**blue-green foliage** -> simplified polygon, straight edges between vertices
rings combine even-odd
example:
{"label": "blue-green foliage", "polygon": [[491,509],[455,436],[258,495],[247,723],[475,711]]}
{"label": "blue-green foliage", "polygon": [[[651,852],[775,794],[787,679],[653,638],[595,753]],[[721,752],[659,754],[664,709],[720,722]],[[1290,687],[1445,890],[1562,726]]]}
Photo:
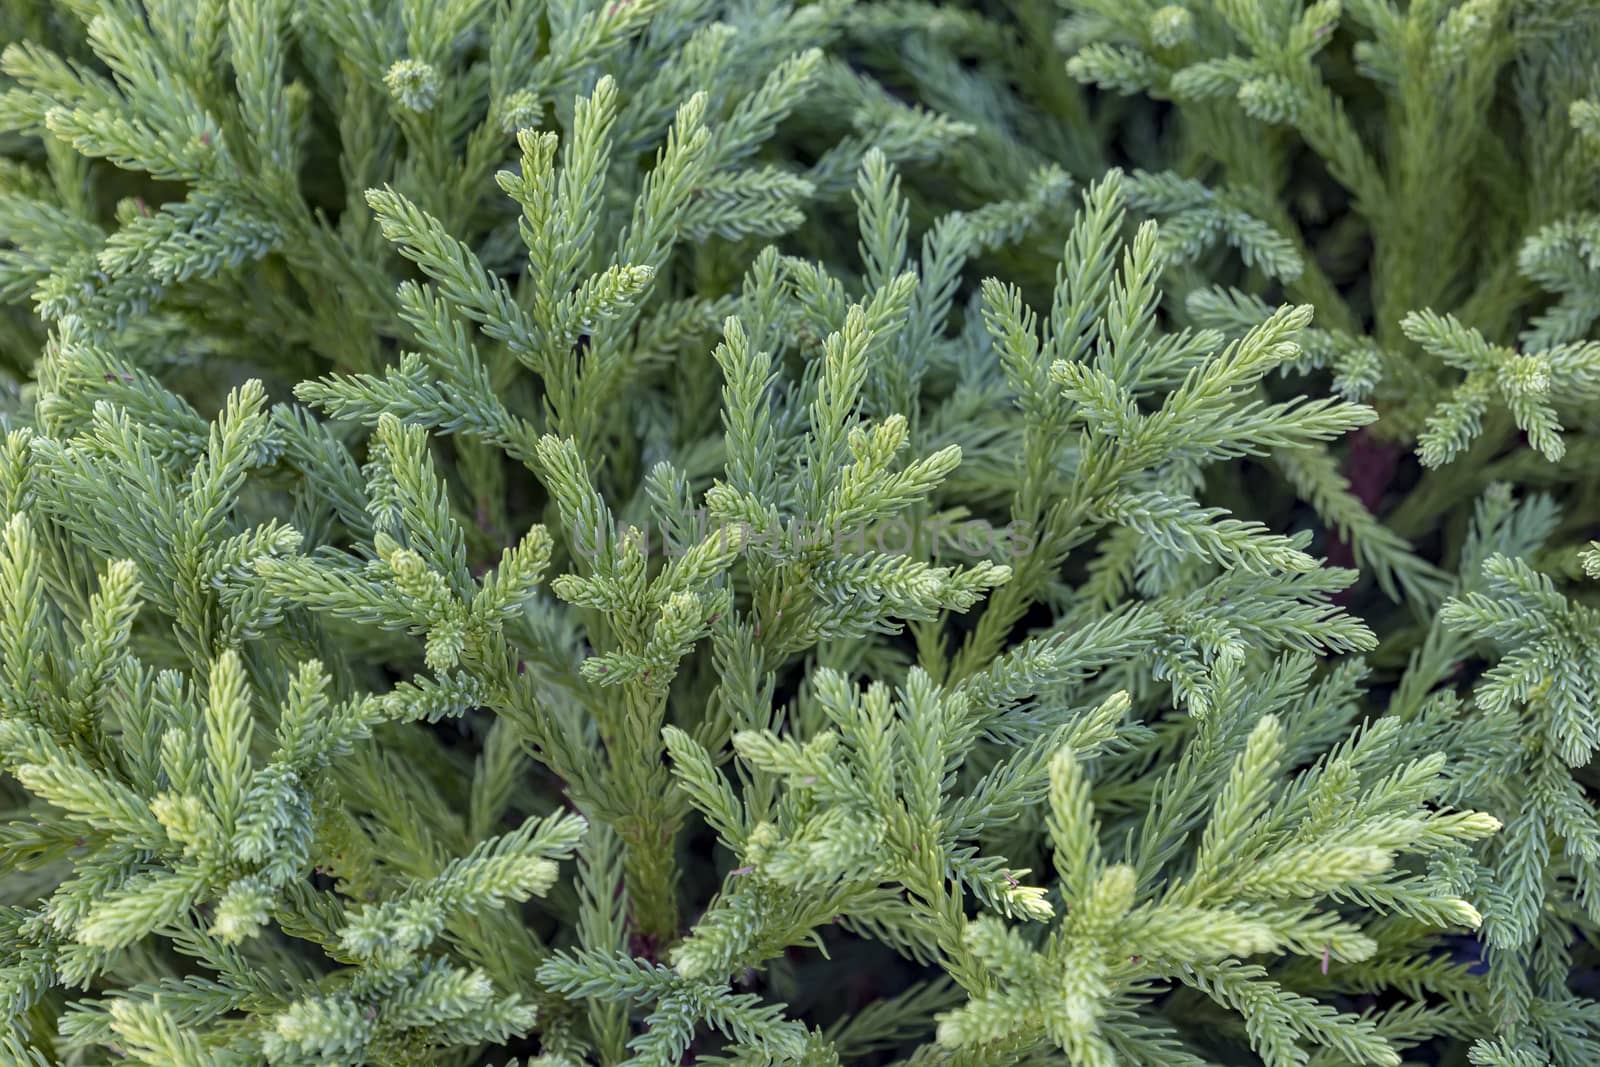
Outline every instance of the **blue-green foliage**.
{"label": "blue-green foliage", "polygon": [[1450,1064],[1585,1067],[1600,1061],[1600,832],[1589,765],[1600,740],[1597,463],[1600,18],[1581,0],[1009,0],[1004,4],[899,0],[14,0],[0,26],[0,996],[4,1063],[429,1067],[730,1064],[1154,1067]]}

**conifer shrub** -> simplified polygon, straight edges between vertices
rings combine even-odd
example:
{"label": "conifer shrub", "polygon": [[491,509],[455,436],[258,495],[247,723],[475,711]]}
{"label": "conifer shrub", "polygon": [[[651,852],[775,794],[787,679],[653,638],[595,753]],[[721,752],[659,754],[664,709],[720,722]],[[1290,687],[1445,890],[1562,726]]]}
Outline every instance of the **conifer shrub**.
{"label": "conifer shrub", "polygon": [[1600,740],[1600,511],[1593,406],[1600,393],[1600,12],[1583,0],[941,0],[9,0],[0,19],[0,885],[0,1062],[31,1065],[649,1067],[653,1065],[1573,1065],[1600,1064],[1600,834],[1589,763]]}

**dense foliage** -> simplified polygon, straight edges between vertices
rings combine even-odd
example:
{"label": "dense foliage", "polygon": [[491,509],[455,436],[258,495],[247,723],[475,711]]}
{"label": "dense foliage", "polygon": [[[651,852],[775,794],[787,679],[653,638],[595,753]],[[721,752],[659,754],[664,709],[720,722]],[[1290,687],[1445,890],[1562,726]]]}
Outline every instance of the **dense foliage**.
{"label": "dense foliage", "polygon": [[207,0],[7,0],[0,15],[0,733],[0,1061],[31,1065],[876,1065],[1571,1065],[1600,1064],[1600,831],[1590,761],[1600,742],[1600,339],[1600,8],[1583,0]]}

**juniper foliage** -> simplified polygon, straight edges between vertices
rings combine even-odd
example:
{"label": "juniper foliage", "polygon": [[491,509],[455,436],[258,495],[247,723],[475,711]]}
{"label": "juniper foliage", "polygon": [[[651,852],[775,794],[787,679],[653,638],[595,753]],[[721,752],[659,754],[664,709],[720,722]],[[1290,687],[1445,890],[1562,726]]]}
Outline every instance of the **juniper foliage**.
{"label": "juniper foliage", "polygon": [[0,858],[0,1059],[25,1065],[732,1065],[1588,1065],[1599,1061],[1600,824],[1591,787],[1600,663],[1591,404],[1600,390],[1595,154],[1600,137],[1600,19],[1578,0],[815,2],[752,0],[16,0],[0,12]]}

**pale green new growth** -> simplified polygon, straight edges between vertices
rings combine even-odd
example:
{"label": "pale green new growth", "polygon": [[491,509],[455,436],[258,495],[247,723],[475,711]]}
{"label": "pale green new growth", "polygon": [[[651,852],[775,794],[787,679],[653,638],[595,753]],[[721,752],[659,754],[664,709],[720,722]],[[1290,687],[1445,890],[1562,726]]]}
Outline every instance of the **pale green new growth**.
{"label": "pale green new growth", "polygon": [[1595,406],[1600,390],[1600,17],[1582,0],[873,0],[13,0],[0,6],[0,980],[4,1063],[168,1067],[1222,1067],[1587,1067],[1600,1061],[1600,819],[1593,796],[1600,676]]}

